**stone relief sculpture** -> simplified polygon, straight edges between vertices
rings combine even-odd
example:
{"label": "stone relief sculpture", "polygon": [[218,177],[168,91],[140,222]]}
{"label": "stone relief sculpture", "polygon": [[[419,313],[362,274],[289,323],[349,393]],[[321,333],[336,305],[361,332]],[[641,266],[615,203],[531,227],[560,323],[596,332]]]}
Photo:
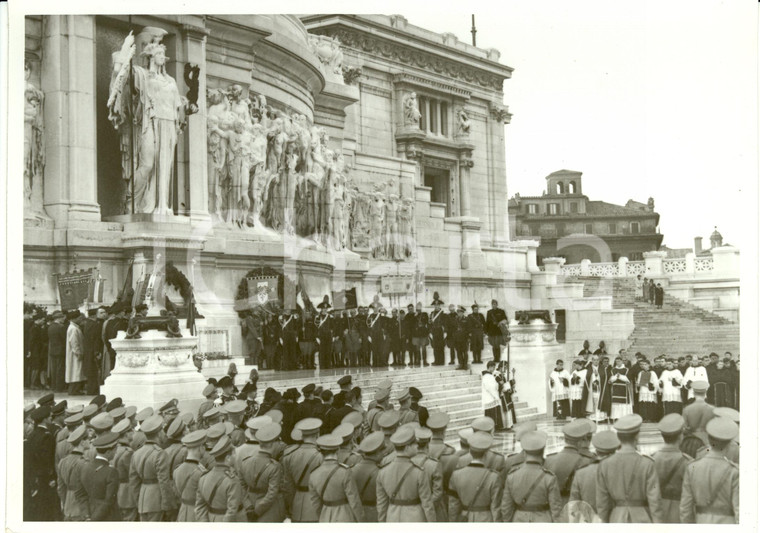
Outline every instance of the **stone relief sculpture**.
{"label": "stone relief sculpture", "polygon": [[469,136],[470,132],[470,121],[466,112],[461,106],[457,111],[457,135],[461,137]]}
{"label": "stone relief sculpture", "polygon": [[309,35],[309,43],[312,50],[318,58],[322,66],[327,73],[338,75],[340,80],[343,81],[343,53],[341,49],[340,42],[337,38],[333,38],[321,35]]}
{"label": "stone relief sculpture", "polygon": [[342,70],[344,84],[349,85],[353,85],[357,79],[361,76],[362,72],[361,67],[353,67],[343,65]]}
{"label": "stone relief sculpture", "polygon": [[128,190],[127,206],[134,204],[134,213],[172,214],[171,198],[174,158],[178,135],[185,126],[185,116],[193,113],[185,97],[180,95],[175,80],[165,72],[166,48],[160,41],[167,32],[159,28],[145,28],[138,37],[141,43],[145,42],[139,56],[147,62],[146,66],[133,64],[132,59],[136,52],[135,37],[131,31],[126,38],[119,53],[115,54],[108,102],[109,120],[122,134],[122,168],[126,173],[125,179],[132,182]]}
{"label": "stone relief sculpture", "polygon": [[31,74],[31,65],[27,60],[24,66],[25,78],[24,101],[24,206],[25,218],[37,219],[48,218],[44,211],[43,202],[43,174],[45,161],[44,152],[44,131],[43,112],[44,94],[29,81]]}
{"label": "stone relief sculpture", "polygon": [[403,103],[404,117],[404,125],[410,127],[419,128],[421,113],[419,110],[416,92],[411,92],[404,95],[402,102]]}

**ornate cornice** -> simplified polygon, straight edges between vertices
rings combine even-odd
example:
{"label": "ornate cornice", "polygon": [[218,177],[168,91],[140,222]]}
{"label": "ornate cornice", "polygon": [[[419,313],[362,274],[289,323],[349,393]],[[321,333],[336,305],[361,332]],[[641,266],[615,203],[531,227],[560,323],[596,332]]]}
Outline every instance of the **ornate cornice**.
{"label": "ornate cornice", "polygon": [[503,91],[504,76],[500,76],[460,62],[443,58],[441,56],[387,40],[357,30],[346,28],[313,28],[311,32],[322,34],[339,39],[343,46],[364,53],[378,56],[384,59],[423,69],[435,74],[474,84],[489,90]]}
{"label": "ornate cornice", "polygon": [[497,121],[509,124],[511,122],[512,114],[508,112],[508,107],[493,102],[489,102],[489,113],[492,118]]}
{"label": "ornate cornice", "polygon": [[364,92],[378,96],[386,98],[390,98],[393,93],[389,90],[385,89],[371,85],[371,84],[360,82],[359,84],[361,92]]}
{"label": "ornate cornice", "polygon": [[395,74],[393,80],[394,86],[399,87],[424,88],[469,100],[471,92],[460,87],[432,80],[407,73]]}

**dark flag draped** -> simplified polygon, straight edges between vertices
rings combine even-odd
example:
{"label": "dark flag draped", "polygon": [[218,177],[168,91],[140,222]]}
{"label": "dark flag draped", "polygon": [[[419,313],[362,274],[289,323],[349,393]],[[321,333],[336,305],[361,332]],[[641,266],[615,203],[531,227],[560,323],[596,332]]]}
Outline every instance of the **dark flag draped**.
{"label": "dark flag draped", "polygon": [[334,291],[332,294],[334,310],[338,310],[353,309],[357,308],[356,288],[346,289],[348,290]]}

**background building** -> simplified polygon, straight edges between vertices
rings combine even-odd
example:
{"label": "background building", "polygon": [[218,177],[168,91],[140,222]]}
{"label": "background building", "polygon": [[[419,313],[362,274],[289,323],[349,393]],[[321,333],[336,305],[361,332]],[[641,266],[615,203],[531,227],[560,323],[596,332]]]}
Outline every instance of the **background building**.
{"label": "background building", "polygon": [[559,170],[546,177],[547,188],[542,196],[521,196],[517,194],[509,200],[509,210],[512,238],[529,239],[540,239],[540,245],[537,252],[539,265],[545,257],[564,257],[568,264],[574,264],[586,259],[596,262],[616,261],[621,257],[628,257],[630,261],[642,260],[644,252],[659,250],[663,237],[658,230],[659,214],[654,211],[654,200],[650,197],[646,204],[632,200],[621,206],[602,201],[593,201],[583,194],[581,171]]}

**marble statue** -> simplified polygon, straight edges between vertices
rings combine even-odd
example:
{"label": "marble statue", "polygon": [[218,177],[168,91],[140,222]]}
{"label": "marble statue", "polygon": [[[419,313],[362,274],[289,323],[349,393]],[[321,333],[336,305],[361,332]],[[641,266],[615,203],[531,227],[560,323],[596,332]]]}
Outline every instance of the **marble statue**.
{"label": "marble statue", "polygon": [[412,200],[408,198],[403,198],[398,214],[398,232],[400,245],[401,249],[399,258],[403,259],[411,257],[414,243],[412,238],[413,224],[413,205]]}
{"label": "marble statue", "polygon": [[263,126],[259,123],[252,125],[252,133],[253,137],[251,155],[251,167],[250,190],[251,202],[251,215],[254,225],[258,226],[262,224],[260,220],[263,201],[264,190],[267,180],[265,165],[266,165],[266,158],[267,140],[264,133]]}
{"label": "marble statue", "polygon": [[208,185],[208,210],[215,222],[222,222],[222,181],[225,177],[226,163],[226,132],[222,131],[219,126],[219,116],[210,113],[207,117]]}
{"label": "marble statue", "polygon": [[27,61],[24,66],[25,79],[24,102],[24,204],[25,218],[48,218],[44,211],[43,202],[43,174],[45,161],[43,129],[44,131],[43,112],[44,94],[29,81],[31,74],[31,64]]}
{"label": "marble statue", "polygon": [[252,164],[252,146],[253,142],[252,127],[247,127],[244,119],[238,116],[235,121],[233,133],[229,136],[230,156],[230,163],[229,167],[231,187],[230,207],[228,215],[228,222],[241,228],[246,223],[247,215],[250,208],[249,187],[250,172]]}
{"label": "marble statue", "polygon": [[385,202],[384,195],[379,191],[375,191],[370,195],[369,210],[369,240],[373,258],[384,258],[384,228]]}
{"label": "marble statue", "polygon": [[340,46],[340,41],[336,38],[320,35],[309,35],[309,43],[312,50],[318,58],[321,64],[326,71],[331,74],[338,74],[341,82],[343,81],[342,74],[343,53]]}
{"label": "marble statue", "polygon": [[[129,162],[130,154],[126,155],[130,170],[134,166],[134,176],[131,176],[133,195],[129,203],[134,202],[134,213],[173,214],[171,203],[174,158],[178,135],[184,127],[186,115],[193,114],[186,98],[180,95],[175,80],[166,73],[166,48],[160,42],[163,35],[155,31],[141,52],[141,57],[147,61],[147,67],[131,64],[136,51],[135,38],[131,31],[125,40],[120,53],[115,54],[111,83],[108,101],[109,119],[119,131],[128,130],[125,137],[132,140],[126,146],[134,160]],[[136,99],[130,99],[128,81],[131,76]],[[122,152],[125,147],[122,141]]]}
{"label": "marble statue", "polygon": [[402,259],[398,236],[399,229],[398,224],[399,198],[398,194],[390,193],[385,204],[385,225],[386,229],[385,248],[385,257],[389,259]]}
{"label": "marble statue", "polygon": [[404,95],[403,99],[404,121],[404,125],[410,127],[419,128],[421,113],[419,110],[416,92],[411,92]]}
{"label": "marble statue", "polygon": [[460,107],[457,112],[457,135],[463,137],[469,136],[470,132],[470,121],[466,112],[464,108]]}

